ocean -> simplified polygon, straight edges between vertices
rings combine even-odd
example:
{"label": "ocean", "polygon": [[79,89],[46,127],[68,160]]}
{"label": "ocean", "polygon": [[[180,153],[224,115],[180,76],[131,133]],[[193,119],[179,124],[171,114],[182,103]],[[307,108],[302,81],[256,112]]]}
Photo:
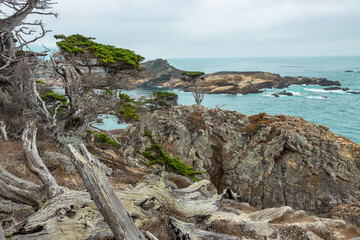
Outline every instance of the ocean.
{"label": "ocean", "polygon": [[[332,132],[349,138],[355,142],[360,143],[360,94],[350,94],[340,90],[332,91],[322,90],[325,87],[294,85],[284,89],[294,94],[291,96],[286,96],[274,97],[271,93],[283,91],[283,89],[267,89],[262,93],[243,95],[211,94],[205,95],[202,105],[209,108],[220,107],[226,110],[234,110],[249,115],[257,114],[261,112],[265,112],[272,115],[281,114],[301,117],[308,121],[318,124],[323,124],[329,127]],[[299,76],[323,78],[340,82],[343,88],[349,88],[351,91],[360,92],[360,56],[358,57],[275,57],[253,58],[215,58],[181,59],[167,59],[170,64],[179,69],[191,71],[202,71],[206,73],[210,73],[220,71],[263,71],[280,74],[282,76]],[[179,104],[188,105],[195,104],[192,94],[187,92],[183,92],[176,89],[167,90],[175,93],[179,95]],[[104,125],[97,125],[104,129],[124,128],[126,125],[118,125],[114,119],[109,118],[104,120]],[[158,91],[162,89],[138,89],[126,92],[133,97],[149,94],[153,91]],[[349,70],[354,72],[345,72]]]}

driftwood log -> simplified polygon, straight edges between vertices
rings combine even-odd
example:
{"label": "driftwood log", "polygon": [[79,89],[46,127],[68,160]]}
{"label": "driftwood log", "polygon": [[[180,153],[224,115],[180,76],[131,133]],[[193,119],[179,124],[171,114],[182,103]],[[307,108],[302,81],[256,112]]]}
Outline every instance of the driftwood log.
{"label": "driftwood log", "polygon": [[72,161],[84,182],[86,187],[97,206],[114,235],[117,240],[125,239],[132,240],[146,240],[145,236],[139,230],[118,197],[105,174],[102,170],[100,163],[94,156],[89,153],[84,145],[81,146],[82,155],[74,148],[70,145],[67,145],[72,155]]}
{"label": "driftwood log", "polygon": [[7,141],[8,139],[6,129],[6,125],[4,121],[0,121],[0,141]]}

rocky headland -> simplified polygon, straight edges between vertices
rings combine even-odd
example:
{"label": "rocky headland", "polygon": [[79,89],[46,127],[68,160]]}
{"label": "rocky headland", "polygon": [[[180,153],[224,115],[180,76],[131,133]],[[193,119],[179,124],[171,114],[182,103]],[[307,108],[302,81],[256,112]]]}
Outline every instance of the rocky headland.
{"label": "rocky headland", "polygon": [[[126,129],[125,135],[132,139],[124,141],[123,150],[126,157],[132,159],[139,159],[137,152],[149,144],[149,140],[142,136],[145,130],[151,131],[167,152],[194,167],[198,171],[204,171],[203,177],[211,180],[219,193],[229,188],[238,195],[237,199],[243,202],[248,202],[251,206],[263,209],[274,207],[289,206],[297,210],[305,210],[323,216],[331,217],[335,208],[344,204],[357,203],[360,198],[360,145],[355,143],[344,137],[334,134],[324,125],[317,125],[306,121],[301,118],[281,115],[273,116],[263,113],[256,115],[248,116],[232,111],[225,111],[218,109],[209,109],[199,106],[177,106],[170,109],[157,111]],[[354,223],[359,224],[358,218],[348,213],[347,218]]]}
{"label": "rocky headland", "polygon": [[[341,86],[340,81],[331,81],[324,78],[292,77],[282,77],[278,74],[263,72],[218,72],[204,75],[204,80],[198,81],[198,87],[201,92],[209,94],[238,94],[261,93],[266,88],[283,88],[288,87],[291,85],[303,85],[336,86]],[[140,65],[147,74],[147,77],[137,81],[135,85],[149,87],[159,86],[165,88],[178,88],[187,91],[191,91],[193,86],[192,82],[183,81],[181,77],[182,70],[177,69],[169,64],[166,60],[160,59],[146,62]]]}

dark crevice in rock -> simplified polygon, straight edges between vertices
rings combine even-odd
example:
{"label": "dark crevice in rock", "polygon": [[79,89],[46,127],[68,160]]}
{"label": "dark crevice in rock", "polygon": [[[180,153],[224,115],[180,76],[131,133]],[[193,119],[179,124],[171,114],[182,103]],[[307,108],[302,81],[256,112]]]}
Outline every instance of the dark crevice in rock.
{"label": "dark crevice in rock", "polygon": [[224,183],[223,185],[223,180],[224,172],[222,164],[222,151],[221,147],[220,147],[213,145],[211,147],[213,151],[213,154],[211,158],[211,167],[208,172],[210,177],[211,182],[213,183],[219,193],[223,192],[223,191],[226,187]]}

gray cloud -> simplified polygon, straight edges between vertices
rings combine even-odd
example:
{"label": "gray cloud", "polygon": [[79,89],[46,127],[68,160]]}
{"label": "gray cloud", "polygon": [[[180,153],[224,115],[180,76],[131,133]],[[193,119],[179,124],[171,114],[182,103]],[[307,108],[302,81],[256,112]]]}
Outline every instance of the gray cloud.
{"label": "gray cloud", "polygon": [[[53,30],[53,34],[67,34],[80,33],[84,35],[96,37],[97,41],[131,49],[147,58],[166,57],[233,57],[256,56],[315,56],[338,55],[360,55],[360,1],[356,0],[181,0],[101,0],[61,0],[54,8],[60,15],[59,19],[46,18],[47,27]],[[54,46],[55,42],[50,34],[42,41],[47,45]]]}

